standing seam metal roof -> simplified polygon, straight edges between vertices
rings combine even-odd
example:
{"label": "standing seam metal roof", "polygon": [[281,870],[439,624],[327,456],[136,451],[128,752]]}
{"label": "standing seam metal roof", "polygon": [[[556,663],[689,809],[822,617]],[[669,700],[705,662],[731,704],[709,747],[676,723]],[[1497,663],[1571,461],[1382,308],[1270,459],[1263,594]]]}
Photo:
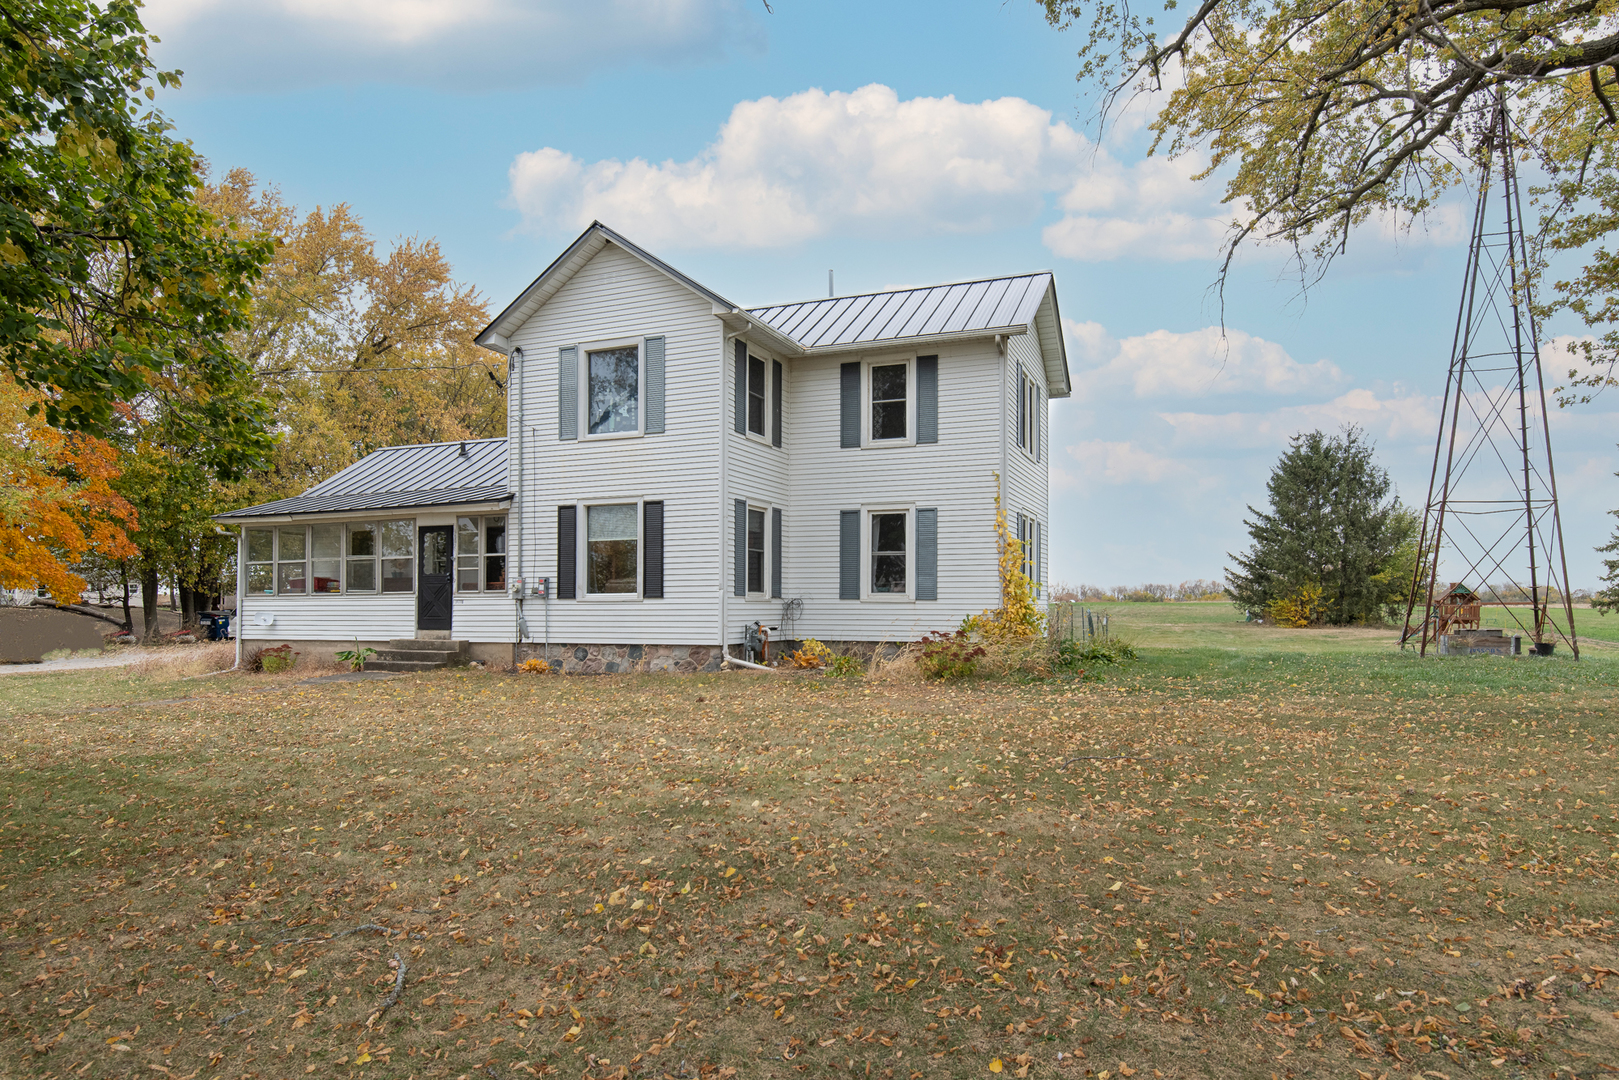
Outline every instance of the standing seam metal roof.
{"label": "standing seam metal roof", "polygon": [[750,315],[809,349],[855,346],[925,336],[986,331],[1027,325],[1033,320],[1053,280],[1050,272],[825,299],[748,309]]}
{"label": "standing seam metal roof", "polygon": [[507,439],[502,438],[390,447],[377,450],[297,496],[217,515],[221,518],[247,517],[401,507],[417,507],[500,500],[507,497]]}

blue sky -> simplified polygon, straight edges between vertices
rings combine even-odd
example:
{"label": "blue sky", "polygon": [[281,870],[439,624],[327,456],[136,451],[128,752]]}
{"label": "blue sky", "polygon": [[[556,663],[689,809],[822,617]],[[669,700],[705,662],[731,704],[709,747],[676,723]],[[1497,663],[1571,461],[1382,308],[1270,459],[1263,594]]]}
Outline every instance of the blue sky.
{"label": "blue sky", "polygon": [[[835,268],[839,293],[1043,269],[1055,270],[1077,392],[1052,413],[1053,571],[1058,580],[1108,585],[1216,576],[1247,540],[1241,519],[1293,432],[1361,423],[1408,502],[1424,499],[1463,261],[1464,196],[1414,233],[1365,227],[1324,282],[1303,296],[1277,252],[1247,254],[1226,289],[1224,319],[1210,290],[1225,211],[1217,184],[1190,181],[1198,163],[1145,157],[1147,100],[1100,139],[1087,90],[1073,80],[1078,35],[1054,31],[1029,2],[875,3],[732,0],[527,0],[155,0],[146,10],[161,65],[185,69],[184,86],[158,102],[218,171],[242,165],[303,208],[348,202],[377,237],[436,236],[461,277],[500,308],[596,216],[730,298],[747,305],[824,295],[827,268]],[[1614,403],[1606,400],[1552,417],[1572,584],[1594,586],[1619,493]],[[1548,336],[1578,332],[1554,322]]]}

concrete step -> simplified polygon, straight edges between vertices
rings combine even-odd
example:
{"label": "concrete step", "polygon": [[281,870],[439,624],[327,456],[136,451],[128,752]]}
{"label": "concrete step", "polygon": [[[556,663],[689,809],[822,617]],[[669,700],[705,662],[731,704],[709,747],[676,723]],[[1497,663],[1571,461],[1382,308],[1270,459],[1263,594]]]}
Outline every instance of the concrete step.
{"label": "concrete step", "polygon": [[396,661],[413,662],[417,661],[430,662],[446,666],[463,662],[464,654],[461,650],[449,649],[406,649],[389,647],[376,650],[376,659],[388,661]]}
{"label": "concrete step", "polygon": [[468,642],[462,641],[435,639],[393,639],[388,642],[388,648],[395,650],[416,650],[465,652]]}
{"label": "concrete step", "polygon": [[433,660],[386,660],[370,659],[364,663],[363,670],[368,671],[397,672],[417,672],[439,670],[447,666],[444,662]]}

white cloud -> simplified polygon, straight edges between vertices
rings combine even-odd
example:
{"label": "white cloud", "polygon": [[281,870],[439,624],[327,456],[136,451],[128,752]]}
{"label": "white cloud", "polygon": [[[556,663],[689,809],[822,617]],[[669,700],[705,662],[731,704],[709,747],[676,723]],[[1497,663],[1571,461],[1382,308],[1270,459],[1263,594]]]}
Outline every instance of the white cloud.
{"label": "white cloud", "polygon": [[1235,329],[1205,328],[1187,333],[1161,330],[1116,341],[1097,323],[1082,323],[1064,319],[1071,355],[1079,361],[1081,392],[1094,392],[1102,386],[1129,386],[1136,397],[1195,396],[1244,392],[1289,395],[1332,392],[1347,382],[1343,372],[1331,361],[1323,358],[1307,365],[1296,360],[1280,345]]}
{"label": "white cloud", "polygon": [[148,0],[143,13],[145,24],[163,39],[156,55],[160,63],[184,68],[188,85],[227,91],[268,90],[317,84],[365,82],[444,85],[462,89],[576,82],[603,68],[649,63],[662,66],[715,62],[740,49],[756,52],[763,44],[763,29],[746,0],[601,0],[587,5],[554,0],[226,0]]}
{"label": "white cloud", "polygon": [[1175,159],[1150,157],[1128,166],[1105,154],[1096,154],[1091,173],[1079,179],[1060,201],[1066,216],[1042,230],[1042,238],[1047,247],[1060,256],[1081,261],[1107,261],[1123,257],[1159,261],[1180,261],[1215,258],[1234,216],[1218,209],[1219,184],[1192,178],[1205,167],[1202,157],[1192,153]]}
{"label": "white cloud", "polygon": [[1174,445],[1184,448],[1218,448],[1231,451],[1278,447],[1298,433],[1317,429],[1334,433],[1349,423],[1361,427],[1374,440],[1398,443],[1431,442],[1437,429],[1439,400],[1435,397],[1399,394],[1385,398],[1368,389],[1356,388],[1322,403],[1286,407],[1264,412],[1233,412],[1221,414],[1190,412],[1158,413],[1159,418],[1174,427]]}
{"label": "white cloud", "polygon": [[[1171,480],[1184,480],[1194,473],[1186,463],[1152,453],[1129,441],[1087,440],[1067,447],[1066,453],[1079,464],[1081,479],[1097,479],[1110,484],[1153,484]],[[1064,487],[1074,482],[1073,474],[1063,471]]]}
{"label": "white cloud", "polygon": [[1045,206],[1046,195],[1070,186],[1089,153],[1086,139],[1046,110],[1016,97],[967,104],[952,97],[900,100],[894,90],[875,83],[850,92],[811,89],[782,98],[767,97],[737,104],[713,143],[692,159],[654,163],[641,159],[586,162],[550,146],[519,155],[510,168],[512,198],[531,228],[572,231],[597,218],[650,245],[761,247],[788,245],[839,230],[974,233],[1034,219]]}

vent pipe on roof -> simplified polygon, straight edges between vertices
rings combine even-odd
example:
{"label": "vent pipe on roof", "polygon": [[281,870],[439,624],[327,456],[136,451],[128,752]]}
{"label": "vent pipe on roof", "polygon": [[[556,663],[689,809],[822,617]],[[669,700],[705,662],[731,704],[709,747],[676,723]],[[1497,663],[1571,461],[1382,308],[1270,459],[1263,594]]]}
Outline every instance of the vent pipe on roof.
{"label": "vent pipe on roof", "polygon": [[466,444],[463,440],[459,445],[459,449],[458,453],[460,457],[464,458],[468,456],[468,452],[466,446]]}
{"label": "vent pipe on roof", "polygon": [[828,275],[828,297],[830,298],[834,296],[834,279],[833,270],[829,268]]}

